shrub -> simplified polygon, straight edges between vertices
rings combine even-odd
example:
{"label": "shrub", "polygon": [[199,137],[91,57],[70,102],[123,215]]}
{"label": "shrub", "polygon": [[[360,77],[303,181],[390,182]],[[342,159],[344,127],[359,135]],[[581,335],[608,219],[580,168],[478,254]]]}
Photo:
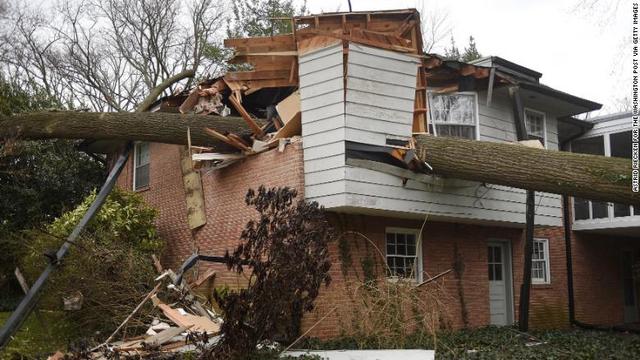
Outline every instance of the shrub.
{"label": "shrub", "polygon": [[255,207],[259,214],[258,220],[248,222],[241,236],[242,244],[238,246],[232,254],[227,253],[228,267],[240,273],[247,267],[250,271],[248,288],[214,295],[224,313],[225,321],[221,330],[223,334],[222,341],[203,357],[245,359],[254,352],[259,341],[267,339],[271,340],[292,341],[298,334],[303,313],[312,310],[322,284],[328,285],[330,281],[329,271],[330,267],[328,248],[331,233],[322,208],[316,203],[307,203],[303,199],[294,204],[297,191],[285,187],[268,189],[262,186],[257,191],[249,190],[246,196],[246,204]]}
{"label": "shrub", "polygon": [[[154,224],[156,210],[146,205],[140,195],[120,190],[114,190],[62,261],[60,268],[52,276],[41,303],[41,307],[52,309],[62,309],[62,298],[81,293],[83,298],[82,309],[68,312],[68,319],[76,329],[82,332],[83,336],[96,332],[111,331],[126,317],[138,301],[152,288],[155,275],[151,254],[161,251],[164,243],[158,238]],[[28,278],[34,281],[49,261],[44,254],[53,255],[80,220],[96,196],[95,192],[90,195],[75,209],[64,214],[48,226],[45,231],[31,231],[31,245],[22,261],[22,266]],[[129,325],[134,327],[149,319],[138,315]]]}

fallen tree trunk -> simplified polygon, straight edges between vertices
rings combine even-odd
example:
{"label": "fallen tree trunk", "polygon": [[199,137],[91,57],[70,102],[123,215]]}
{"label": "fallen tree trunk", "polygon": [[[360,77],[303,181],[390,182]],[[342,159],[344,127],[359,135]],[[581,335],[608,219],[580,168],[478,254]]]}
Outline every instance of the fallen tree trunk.
{"label": "fallen tree trunk", "polygon": [[217,151],[237,151],[236,149],[206,134],[204,128],[209,127],[223,133],[231,132],[237,134],[251,133],[244,120],[238,117],[220,117],[218,116],[151,112],[139,113],[98,113],[62,111],[60,112],[50,112],[28,113],[9,116],[0,116],[0,136],[5,138],[18,137],[24,139],[38,139],[57,138],[103,140],[129,140],[144,141],[173,144],[187,144],[187,128],[190,128],[191,140],[193,145],[214,147]]}
{"label": "fallen tree trunk", "polygon": [[431,166],[436,174],[448,177],[489,183],[545,192],[570,195],[582,198],[634,205],[640,205],[640,194],[631,191],[631,161],[627,159],[564,152],[532,148],[517,144],[467,140],[463,139],[417,135],[417,155]]}
{"label": "fallen tree trunk", "polygon": [[[640,205],[640,193],[631,192],[631,162],[626,159],[544,150],[513,144],[417,135],[417,155],[432,166],[435,173],[442,176],[515,187],[524,189],[569,195],[583,198],[636,205]],[[238,151],[207,135],[203,129],[209,127],[223,133],[245,134],[251,132],[242,118],[204,115],[185,115],[169,113],[97,113],[75,112],[44,112],[0,117],[0,137],[17,137],[32,139],[57,138],[134,140],[185,145],[187,141],[187,127],[191,128],[191,140],[193,145],[212,146],[218,151]]]}

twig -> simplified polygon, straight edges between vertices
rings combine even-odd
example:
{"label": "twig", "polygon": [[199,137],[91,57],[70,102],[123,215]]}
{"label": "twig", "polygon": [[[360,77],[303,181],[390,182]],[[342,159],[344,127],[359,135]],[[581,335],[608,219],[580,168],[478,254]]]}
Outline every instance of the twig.
{"label": "twig", "polygon": [[128,322],[142,307],[161,287],[162,283],[158,283],[145,297],[136,307],[131,313],[118,327],[104,342],[91,350],[91,352],[105,345],[107,345],[120,330],[123,326],[127,324]]}
{"label": "twig", "polygon": [[426,280],[417,285],[416,284],[416,288],[420,287],[426,284],[436,280],[441,277],[453,271],[453,269],[449,269],[439,274]]}
{"label": "twig", "polygon": [[281,355],[287,351],[292,347],[305,336],[314,328],[331,314],[339,307],[335,306],[320,319],[317,322],[301,335],[293,342],[282,351],[280,355]]}

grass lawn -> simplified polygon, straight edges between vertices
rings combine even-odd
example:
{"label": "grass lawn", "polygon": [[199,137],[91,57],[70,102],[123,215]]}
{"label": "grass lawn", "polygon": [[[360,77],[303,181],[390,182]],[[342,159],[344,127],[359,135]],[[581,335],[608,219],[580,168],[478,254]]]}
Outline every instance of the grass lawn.
{"label": "grass lawn", "polygon": [[[32,359],[46,357],[46,355],[66,347],[68,330],[64,320],[64,314],[59,312],[41,311],[40,314],[41,322],[34,313],[28,318],[14,338],[0,355],[0,359]],[[0,312],[0,324],[2,324],[9,318],[10,312]]]}
{"label": "grass lawn", "polygon": [[[407,338],[402,347],[409,348],[436,349],[436,359],[626,359],[640,359],[640,335],[611,332],[579,330],[532,331],[530,335],[522,334],[512,327],[488,327],[480,329],[468,330],[439,334],[435,340],[431,337],[416,335]],[[393,348],[393,344],[377,343],[374,347],[364,341],[357,341],[353,339],[345,338],[326,342],[311,341],[304,345],[311,348],[324,349]]]}

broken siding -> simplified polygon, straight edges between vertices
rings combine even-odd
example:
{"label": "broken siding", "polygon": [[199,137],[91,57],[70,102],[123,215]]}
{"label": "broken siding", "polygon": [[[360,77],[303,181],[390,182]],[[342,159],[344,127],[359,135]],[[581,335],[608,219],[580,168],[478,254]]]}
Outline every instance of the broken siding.
{"label": "broken siding", "polygon": [[[300,87],[302,107],[302,133],[304,138],[305,198],[330,208],[365,213],[374,211],[401,213],[411,216],[429,214],[450,218],[460,218],[483,221],[500,221],[523,224],[525,220],[525,191],[508,187],[451,179],[445,180],[442,187],[409,180],[404,185],[401,178],[381,172],[345,165],[345,140],[384,146],[388,136],[411,137],[417,65],[411,56],[357,45],[350,45],[347,68],[346,101],[342,78],[342,48],[338,45],[300,56]],[[480,139],[488,141],[516,141],[515,130],[510,102],[506,93],[496,92],[491,106],[486,106],[486,94],[479,94],[478,101]],[[539,193],[536,198],[536,225],[561,225],[560,197],[556,195]],[[550,149],[557,143],[557,127],[553,118],[547,116],[547,136]]]}
{"label": "broken siding", "polygon": [[349,43],[349,49],[347,69],[345,112],[346,140],[375,145],[386,145],[387,137],[410,139],[412,132],[414,101],[416,85],[416,76],[419,62],[415,57],[390,51]]}
{"label": "broken siding", "polygon": [[[446,179],[442,187],[409,180],[404,185],[401,177],[357,167],[347,166],[346,173],[344,206],[352,211],[357,212],[358,208],[370,210],[387,211],[409,214],[427,214],[450,218],[461,218],[484,221],[503,221],[523,224],[525,220],[526,191],[504,186],[450,179]],[[507,96],[494,95],[494,100],[491,106],[487,107],[484,93],[478,95],[478,106],[481,141],[516,141],[515,126],[513,122],[511,105]],[[560,196],[554,194],[536,193],[536,225],[560,225],[562,213]],[[557,141],[557,132],[554,119],[548,118],[547,130],[548,142],[552,147]]]}
{"label": "broken siding", "polygon": [[305,184],[305,198],[312,200],[320,198],[326,199],[322,204],[331,204],[331,196],[344,192],[345,140],[344,99],[343,60],[342,42],[335,45],[310,52],[300,56],[299,61],[300,96],[302,114],[301,118],[302,126]]}

